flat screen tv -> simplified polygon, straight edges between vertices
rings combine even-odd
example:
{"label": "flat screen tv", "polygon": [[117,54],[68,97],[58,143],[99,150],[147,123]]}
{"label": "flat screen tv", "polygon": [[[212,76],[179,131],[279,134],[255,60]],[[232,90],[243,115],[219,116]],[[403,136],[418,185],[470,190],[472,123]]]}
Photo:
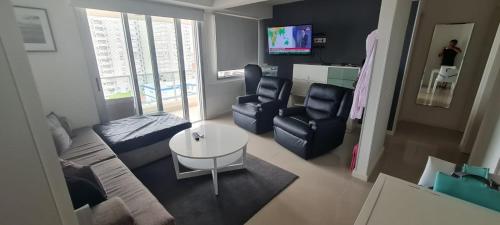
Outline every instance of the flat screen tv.
{"label": "flat screen tv", "polygon": [[310,54],[312,46],[311,42],[312,38],[312,25],[300,25],[296,26],[272,27],[268,27],[268,48],[269,54]]}

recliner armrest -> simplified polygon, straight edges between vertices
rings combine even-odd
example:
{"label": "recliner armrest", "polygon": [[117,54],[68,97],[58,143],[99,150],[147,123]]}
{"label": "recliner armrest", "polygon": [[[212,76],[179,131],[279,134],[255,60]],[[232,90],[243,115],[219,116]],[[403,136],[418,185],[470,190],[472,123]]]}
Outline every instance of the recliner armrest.
{"label": "recliner armrest", "polygon": [[238,96],[237,99],[237,103],[241,104],[244,103],[253,102],[258,101],[258,96],[256,95],[248,95],[244,96]]}
{"label": "recliner armrest", "polygon": [[280,109],[279,111],[279,115],[285,117],[291,116],[304,114],[306,113],[305,108],[304,106],[294,106],[296,107],[284,108]]}
{"label": "recliner armrest", "polygon": [[277,110],[279,107],[279,102],[277,101],[268,101],[270,102],[265,102],[257,104],[258,110],[260,111],[264,111]]}
{"label": "recliner armrest", "polygon": [[314,130],[327,129],[331,129],[340,126],[345,126],[345,122],[342,121],[336,118],[329,118],[325,119],[313,120],[309,121],[309,126]]}

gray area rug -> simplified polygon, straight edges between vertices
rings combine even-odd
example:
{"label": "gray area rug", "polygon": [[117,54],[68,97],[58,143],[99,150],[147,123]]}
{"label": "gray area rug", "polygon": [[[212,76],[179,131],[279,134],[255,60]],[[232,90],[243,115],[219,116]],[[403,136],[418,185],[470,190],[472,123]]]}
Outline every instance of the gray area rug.
{"label": "gray area rug", "polygon": [[250,155],[247,155],[246,169],[221,173],[219,175],[219,196],[214,195],[211,175],[189,178],[181,180],[176,179],[171,156],[132,171],[175,218],[176,225],[234,225],[243,224],[296,179],[298,176]]}

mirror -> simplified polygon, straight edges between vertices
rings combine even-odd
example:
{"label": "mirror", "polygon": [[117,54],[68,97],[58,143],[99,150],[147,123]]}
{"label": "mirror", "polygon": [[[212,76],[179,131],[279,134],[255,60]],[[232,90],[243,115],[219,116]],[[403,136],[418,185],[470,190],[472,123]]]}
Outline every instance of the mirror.
{"label": "mirror", "polygon": [[419,90],[416,101],[417,104],[440,107],[445,108],[449,108],[452,100],[454,91],[460,76],[461,69],[474,26],[473,22],[464,24],[440,24],[436,25],[434,31],[424,71],[422,77]]}

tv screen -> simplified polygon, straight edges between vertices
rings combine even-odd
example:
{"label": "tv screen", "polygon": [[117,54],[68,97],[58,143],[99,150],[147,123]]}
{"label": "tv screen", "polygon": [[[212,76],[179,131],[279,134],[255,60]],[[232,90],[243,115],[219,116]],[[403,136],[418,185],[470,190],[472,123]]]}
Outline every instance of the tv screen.
{"label": "tv screen", "polygon": [[312,29],[312,25],[300,25],[298,26],[270,27],[268,29],[268,40],[269,54],[310,54],[311,52]]}

